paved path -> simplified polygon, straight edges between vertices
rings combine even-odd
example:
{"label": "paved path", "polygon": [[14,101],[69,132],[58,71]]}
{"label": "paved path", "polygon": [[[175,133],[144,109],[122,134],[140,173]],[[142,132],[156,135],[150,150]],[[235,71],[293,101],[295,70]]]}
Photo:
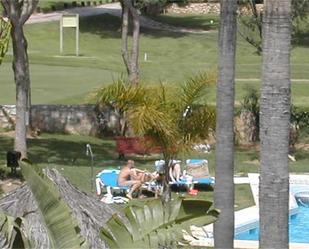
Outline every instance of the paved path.
{"label": "paved path", "polygon": [[[88,16],[92,16],[104,14],[108,14],[120,17],[121,15],[121,7],[119,3],[111,3],[97,6],[85,7],[78,7],[69,9],[62,11],[58,11],[44,14],[44,13],[33,14],[26,23],[40,23],[45,22],[56,21],[60,20],[62,13],[76,13],[83,17]],[[147,28],[169,31],[171,32],[190,33],[200,34],[214,32],[216,31],[208,31],[196,29],[191,29],[173,26],[155,21],[151,19],[141,15],[141,26]]]}

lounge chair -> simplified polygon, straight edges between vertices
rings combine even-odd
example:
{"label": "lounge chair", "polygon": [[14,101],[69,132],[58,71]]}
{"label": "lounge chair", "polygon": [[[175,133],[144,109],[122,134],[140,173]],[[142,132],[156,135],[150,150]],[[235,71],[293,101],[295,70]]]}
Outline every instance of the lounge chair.
{"label": "lounge chair", "polygon": [[112,191],[114,190],[127,191],[129,190],[129,187],[125,186],[119,186],[118,183],[118,177],[120,170],[103,170],[96,175],[96,189],[97,195],[101,195],[101,192],[102,188],[106,188],[107,193],[110,195],[112,195]]}
{"label": "lounge chair", "polygon": [[197,184],[205,184],[209,185],[214,184],[214,178],[210,176],[208,166],[208,161],[205,159],[190,159],[186,160],[186,174],[193,176],[193,182]]}
{"label": "lounge chair", "polygon": [[[170,185],[179,187],[180,186],[187,186],[188,189],[193,188],[195,184],[202,185],[210,185],[214,184],[214,178],[209,175],[208,162],[206,159],[189,159],[187,160],[186,161],[186,168],[183,173],[184,177],[181,177],[180,181],[174,182],[169,182]],[[188,176],[192,176],[191,178],[189,177],[185,177],[186,175]]]}
{"label": "lounge chair", "polygon": [[[106,188],[107,194],[112,196],[113,190],[128,191],[130,187],[126,186],[119,186],[118,183],[118,178],[120,170],[102,170],[101,172],[97,174],[96,179],[96,189],[97,195],[101,195],[101,192],[102,188]],[[153,181],[149,182],[145,182],[141,187],[142,190],[147,190],[152,192],[156,194],[160,193],[161,187],[160,185]]]}

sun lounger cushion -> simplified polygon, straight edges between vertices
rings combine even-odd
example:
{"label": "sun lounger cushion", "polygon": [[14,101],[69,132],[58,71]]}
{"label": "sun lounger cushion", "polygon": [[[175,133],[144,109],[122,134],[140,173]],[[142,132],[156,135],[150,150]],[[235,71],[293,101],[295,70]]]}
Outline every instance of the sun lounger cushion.
{"label": "sun lounger cushion", "polygon": [[208,162],[207,160],[195,159],[190,159],[185,162],[187,163],[186,172],[187,174],[193,176],[195,181],[195,178],[208,178],[209,176]]}

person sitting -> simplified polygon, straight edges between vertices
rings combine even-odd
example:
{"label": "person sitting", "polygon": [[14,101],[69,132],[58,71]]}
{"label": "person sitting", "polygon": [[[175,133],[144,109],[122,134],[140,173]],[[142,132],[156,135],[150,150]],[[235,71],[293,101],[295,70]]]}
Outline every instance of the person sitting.
{"label": "person sitting", "polygon": [[172,162],[170,167],[169,168],[169,176],[172,182],[178,182],[180,181],[181,173],[181,167],[179,163],[177,162]]}
{"label": "person sitting", "polygon": [[192,176],[187,174],[185,170],[182,173],[181,171],[181,167],[178,161],[173,161],[169,169],[169,176],[172,183],[179,183],[181,182],[185,185],[188,192],[193,189],[194,185]]}
{"label": "person sitting", "polygon": [[138,173],[143,173],[143,171],[136,169],[134,165],[134,161],[132,160],[128,160],[127,164],[121,169],[118,178],[118,185],[121,186],[126,186],[130,187],[129,193],[125,196],[130,199],[133,199],[133,193],[139,190],[142,184],[143,178],[142,176],[138,176]]}

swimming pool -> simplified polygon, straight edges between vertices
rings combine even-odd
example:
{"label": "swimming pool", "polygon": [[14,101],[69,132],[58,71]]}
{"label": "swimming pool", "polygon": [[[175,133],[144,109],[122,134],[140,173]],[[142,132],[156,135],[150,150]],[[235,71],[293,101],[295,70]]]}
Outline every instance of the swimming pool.
{"label": "swimming pool", "polygon": [[[289,223],[289,240],[290,242],[301,243],[309,243],[309,206],[307,205],[305,206],[299,205],[297,209],[297,213],[290,216]],[[235,235],[235,239],[238,240],[258,240],[259,238],[259,228],[257,227],[240,233]],[[308,190],[308,186],[304,187],[305,186],[293,186],[291,189],[292,194],[294,195],[299,192],[306,190]]]}

